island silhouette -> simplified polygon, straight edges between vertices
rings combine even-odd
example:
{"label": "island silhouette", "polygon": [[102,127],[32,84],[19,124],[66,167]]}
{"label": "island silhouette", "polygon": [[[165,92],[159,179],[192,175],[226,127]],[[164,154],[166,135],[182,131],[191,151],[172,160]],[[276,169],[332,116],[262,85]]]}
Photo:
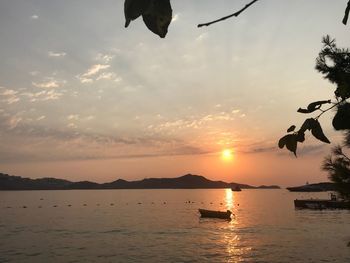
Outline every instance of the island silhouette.
{"label": "island silhouette", "polygon": [[174,178],[147,178],[135,181],[129,181],[121,179],[106,183],[99,183],[87,181],[72,182],[64,179],[48,178],[31,179],[0,173],[0,190],[61,190],[84,189],[212,189],[233,188],[238,187],[242,189],[280,189],[280,187],[276,185],[264,186],[266,185],[258,186],[252,186],[247,184],[233,183],[235,182],[229,183],[221,181],[213,181],[206,178],[204,176],[189,174]]}

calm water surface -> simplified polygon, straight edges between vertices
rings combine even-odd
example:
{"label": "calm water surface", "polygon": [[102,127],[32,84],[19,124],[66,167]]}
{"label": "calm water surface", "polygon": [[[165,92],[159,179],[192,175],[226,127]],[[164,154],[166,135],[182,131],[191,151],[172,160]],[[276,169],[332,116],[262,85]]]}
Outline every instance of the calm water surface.
{"label": "calm water surface", "polygon": [[[302,211],[294,209],[293,200],[297,198],[322,197],[329,198],[327,193],[309,194],[291,193],[285,190],[244,190],[240,192],[233,192],[229,189],[218,190],[132,190],[38,191],[0,192],[0,262],[342,262],[350,262],[350,248],[346,246],[350,239],[350,211]],[[231,222],[217,220],[199,219],[198,208],[205,208],[217,210],[231,209],[235,215]]]}

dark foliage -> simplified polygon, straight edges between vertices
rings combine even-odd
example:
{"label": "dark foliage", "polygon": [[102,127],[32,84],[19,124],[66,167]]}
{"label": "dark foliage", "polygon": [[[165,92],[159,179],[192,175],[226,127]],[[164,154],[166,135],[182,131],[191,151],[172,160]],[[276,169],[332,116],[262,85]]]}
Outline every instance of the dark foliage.
{"label": "dark foliage", "polygon": [[[295,126],[293,129],[289,128],[287,132],[294,132],[285,136],[280,139],[278,144],[280,148],[285,147],[296,155],[297,143],[304,141],[304,133],[309,130],[314,137],[323,142],[330,143],[327,137],[326,137],[318,120],[324,113],[334,108],[337,110],[332,122],[333,126],[336,130],[345,130],[345,137],[344,146],[350,147],[350,104],[346,101],[350,96],[350,53],[348,49],[343,49],[337,48],[335,40],[327,36],[323,38],[324,46],[319,55],[316,61],[316,68],[327,79],[332,83],[336,85],[335,96],[336,102],[329,100],[317,101],[309,104],[306,108],[299,108],[297,112],[307,114],[317,111],[321,112],[317,117],[306,119],[300,129],[294,133]],[[341,146],[338,146],[333,149],[332,154],[325,159],[322,168],[329,173],[329,179],[335,183],[338,192],[344,198],[350,199],[350,160],[344,152]],[[325,110],[321,108],[326,104],[334,104]]]}
{"label": "dark foliage", "polygon": [[332,150],[332,155],[326,157],[324,161],[322,166],[323,170],[327,171],[329,175],[330,180],[335,183],[337,190],[342,197],[346,199],[350,199],[350,160],[348,156],[343,153],[343,150],[339,145]]}

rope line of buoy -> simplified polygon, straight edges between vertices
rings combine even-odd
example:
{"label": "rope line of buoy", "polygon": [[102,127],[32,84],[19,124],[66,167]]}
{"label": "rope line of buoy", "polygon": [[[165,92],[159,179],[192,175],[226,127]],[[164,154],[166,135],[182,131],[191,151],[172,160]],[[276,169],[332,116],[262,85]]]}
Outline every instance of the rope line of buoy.
{"label": "rope line of buoy", "polygon": [[[55,204],[53,205],[49,205],[46,207],[51,207],[55,208],[60,207],[71,207],[74,205],[70,204],[62,205]],[[5,209],[20,208],[24,209],[29,208],[27,205],[23,205],[19,207],[10,206],[6,206],[4,207]],[[155,205],[156,203],[152,201],[151,203],[146,203],[138,202],[134,204],[138,205],[147,204]],[[188,204],[194,204],[197,202],[192,201],[186,201],[183,203]],[[89,205],[86,203],[84,203],[80,206],[86,207]],[[164,205],[169,204],[165,201],[160,203],[158,203]],[[117,204],[113,203],[109,203],[109,206],[114,206]],[[221,206],[225,205],[224,204],[223,202],[219,202],[221,203],[217,203]],[[42,208],[45,206],[41,205],[40,205],[36,207],[38,208]],[[98,203],[95,205],[99,207],[102,205],[99,203]],[[214,205],[213,201],[207,204]],[[202,202],[198,202],[199,205],[199,203],[203,205],[204,204],[206,203]],[[128,202],[124,204],[129,206],[129,202]],[[239,204],[235,204],[235,206],[239,206]],[[42,198],[39,200],[43,200]],[[80,205],[75,205],[78,206]]]}

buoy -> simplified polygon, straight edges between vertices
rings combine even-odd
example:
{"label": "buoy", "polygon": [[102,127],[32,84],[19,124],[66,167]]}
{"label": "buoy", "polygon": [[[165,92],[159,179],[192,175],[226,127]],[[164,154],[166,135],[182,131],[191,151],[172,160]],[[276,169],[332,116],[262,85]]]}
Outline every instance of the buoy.
{"label": "buoy", "polygon": [[87,204],[83,204],[83,206],[87,206]]}
{"label": "buoy", "polygon": [[43,200],[43,198],[40,198],[40,200]]}
{"label": "buoy", "polygon": [[71,207],[71,204],[69,204],[68,207]]}
{"label": "buoy", "polygon": [[23,206],[22,208],[27,208],[27,206]]}
{"label": "buoy", "polygon": [[210,204],[213,204],[211,201]]}
{"label": "buoy", "polygon": [[52,206],[55,207],[57,207],[57,205]]}
{"label": "buoy", "polygon": [[112,204],[111,202],[110,206],[114,206],[113,202]]}
{"label": "buoy", "polygon": [[138,204],[141,205],[139,204],[143,204],[139,202]]}
{"label": "buoy", "polygon": [[10,206],[5,207],[9,209],[13,207]]}
{"label": "buoy", "polygon": [[163,204],[166,204],[166,202],[163,202]]}
{"label": "buoy", "polygon": [[42,206],[38,206],[38,208],[42,208]]}
{"label": "buoy", "polygon": [[100,204],[97,204],[97,206],[100,206]]}

